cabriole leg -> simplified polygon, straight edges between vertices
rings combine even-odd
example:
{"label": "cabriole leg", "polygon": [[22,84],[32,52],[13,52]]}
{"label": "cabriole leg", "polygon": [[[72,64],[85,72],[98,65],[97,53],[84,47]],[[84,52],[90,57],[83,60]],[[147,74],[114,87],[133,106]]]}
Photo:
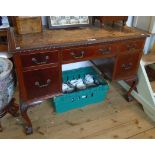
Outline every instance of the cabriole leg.
{"label": "cabriole leg", "polygon": [[9,114],[10,113],[12,116],[17,117],[19,116],[19,105],[15,103],[15,98],[13,98],[10,103],[10,105],[7,110]]}
{"label": "cabriole leg", "polygon": [[127,93],[126,97],[128,102],[131,102],[133,99],[132,95],[131,97],[131,92],[135,89],[138,83],[138,77],[136,76],[132,81],[132,83],[130,88],[128,92]]}
{"label": "cabriole leg", "polygon": [[[15,103],[15,98],[13,98],[7,106],[1,111],[0,112],[0,119],[6,115],[8,113],[15,117],[18,117],[19,115],[19,105]],[[3,130],[3,129],[0,121],[0,132],[4,131]]]}
{"label": "cabriole leg", "polygon": [[27,113],[27,111],[29,107],[27,104],[23,103],[21,103],[20,106],[21,115],[25,123],[24,126],[25,124],[24,129],[25,127],[25,132],[28,136],[28,134],[32,134],[33,132],[32,124],[30,119]]}

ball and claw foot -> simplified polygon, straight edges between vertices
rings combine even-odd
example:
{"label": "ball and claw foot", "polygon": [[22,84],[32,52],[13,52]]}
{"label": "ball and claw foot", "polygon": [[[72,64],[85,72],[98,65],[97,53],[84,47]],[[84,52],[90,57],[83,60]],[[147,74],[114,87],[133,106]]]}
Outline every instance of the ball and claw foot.
{"label": "ball and claw foot", "polygon": [[135,99],[131,96],[127,96],[126,98],[128,102],[130,102],[134,100]]}
{"label": "ball and claw foot", "polygon": [[30,127],[26,126],[28,127],[25,127],[25,131],[26,135],[29,135],[33,133],[33,129],[30,125]]}
{"label": "ball and claw foot", "polygon": [[135,90],[136,87],[138,83],[138,76],[136,76],[136,77],[132,79],[132,84],[129,90],[126,95],[126,98],[128,102],[130,102],[134,100],[133,96],[131,94],[133,90]]}

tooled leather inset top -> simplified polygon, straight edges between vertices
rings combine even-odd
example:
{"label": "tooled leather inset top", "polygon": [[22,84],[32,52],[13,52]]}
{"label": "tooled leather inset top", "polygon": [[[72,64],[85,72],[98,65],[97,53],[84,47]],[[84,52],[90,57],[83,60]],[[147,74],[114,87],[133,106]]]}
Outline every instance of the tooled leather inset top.
{"label": "tooled leather inset top", "polygon": [[73,30],[68,29],[50,30],[47,29],[40,33],[21,35],[16,35],[15,38],[16,45],[16,49],[28,49],[41,47],[52,46],[63,46],[83,44],[83,45],[88,44],[94,43],[116,41],[128,39],[140,38],[144,38],[148,35],[146,32],[137,30],[138,29],[130,28],[125,26],[124,28],[117,27],[113,28],[104,28],[90,27],[78,29],[71,29]]}

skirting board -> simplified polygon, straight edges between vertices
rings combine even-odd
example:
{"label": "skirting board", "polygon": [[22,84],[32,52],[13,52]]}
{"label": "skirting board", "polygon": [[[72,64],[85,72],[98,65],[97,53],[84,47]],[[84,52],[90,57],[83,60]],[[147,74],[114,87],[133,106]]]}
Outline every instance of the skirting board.
{"label": "skirting board", "polygon": [[[146,99],[142,97],[144,96],[142,96],[135,91],[133,90],[131,94],[132,94],[132,95],[138,102],[142,104],[144,111],[148,116],[150,118],[155,122],[155,105],[154,105],[150,103],[146,100],[144,100]],[[118,81],[118,82],[124,89],[128,91],[130,87],[129,86],[128,84],[123,81]]]}

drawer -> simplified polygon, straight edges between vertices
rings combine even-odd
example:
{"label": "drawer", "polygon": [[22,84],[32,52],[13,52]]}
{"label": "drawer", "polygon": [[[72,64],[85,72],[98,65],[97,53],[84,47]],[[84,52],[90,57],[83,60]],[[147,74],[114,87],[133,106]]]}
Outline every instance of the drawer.
{"label": "drawer", "polygon": [[100,56],[100,57],[108,55],[113,55],[117,53],[117,48],[116,44],[100,44],[98,45],[92,46],[88,46],[88,51],[90,51],[96,56]]}
{"label": "drawer", "polygon": [[59,67],[51,67],[49,68],[41,69],[37,70],[27,71],[23,73],[24,75],[24,84],[26,89],[27,99],[29,100],[38,98],[37,99],[44,97],[45,96],[61,93],[61,77]]}
{"label": "drawer", "polygon": [[136,74],[138,69],[139,63],[141,57],[141,53],[137,52],[132,53],[132,55],[130,52],[126,54],[123,54],[119,55],[118,59],[116,63],[116,65],[114,79],[124,79],[128,77],[130,77]]}
{"label": "drawer", "polygon": [[23,54],[19,57],[21,57],[21,62],[23,67],[29,67],[41,65],[46,64],[51,64],[58,63],[59,60],[57,59],[59,58],[58,55],[58,51],[46,51],[42,50],[44,51],[35,51],[32,53],[27,52]]}
{"label": "drawer", "polygon": [[119,50],[120,52],[129,51],[142,50],[144,47],[144,40],[135,40],[131,41],[124,41],[120,43],[119,44]]}
{"label": "drawer", "polygon": [[87,58],[91,58],[89,57],[93,56],[93,53],[88,51],[86,47],[80,47],[76,48],[64,49],[62,53],[62,60],[64,63],[69,62],[67,63],[71,62],[85,60]]}

